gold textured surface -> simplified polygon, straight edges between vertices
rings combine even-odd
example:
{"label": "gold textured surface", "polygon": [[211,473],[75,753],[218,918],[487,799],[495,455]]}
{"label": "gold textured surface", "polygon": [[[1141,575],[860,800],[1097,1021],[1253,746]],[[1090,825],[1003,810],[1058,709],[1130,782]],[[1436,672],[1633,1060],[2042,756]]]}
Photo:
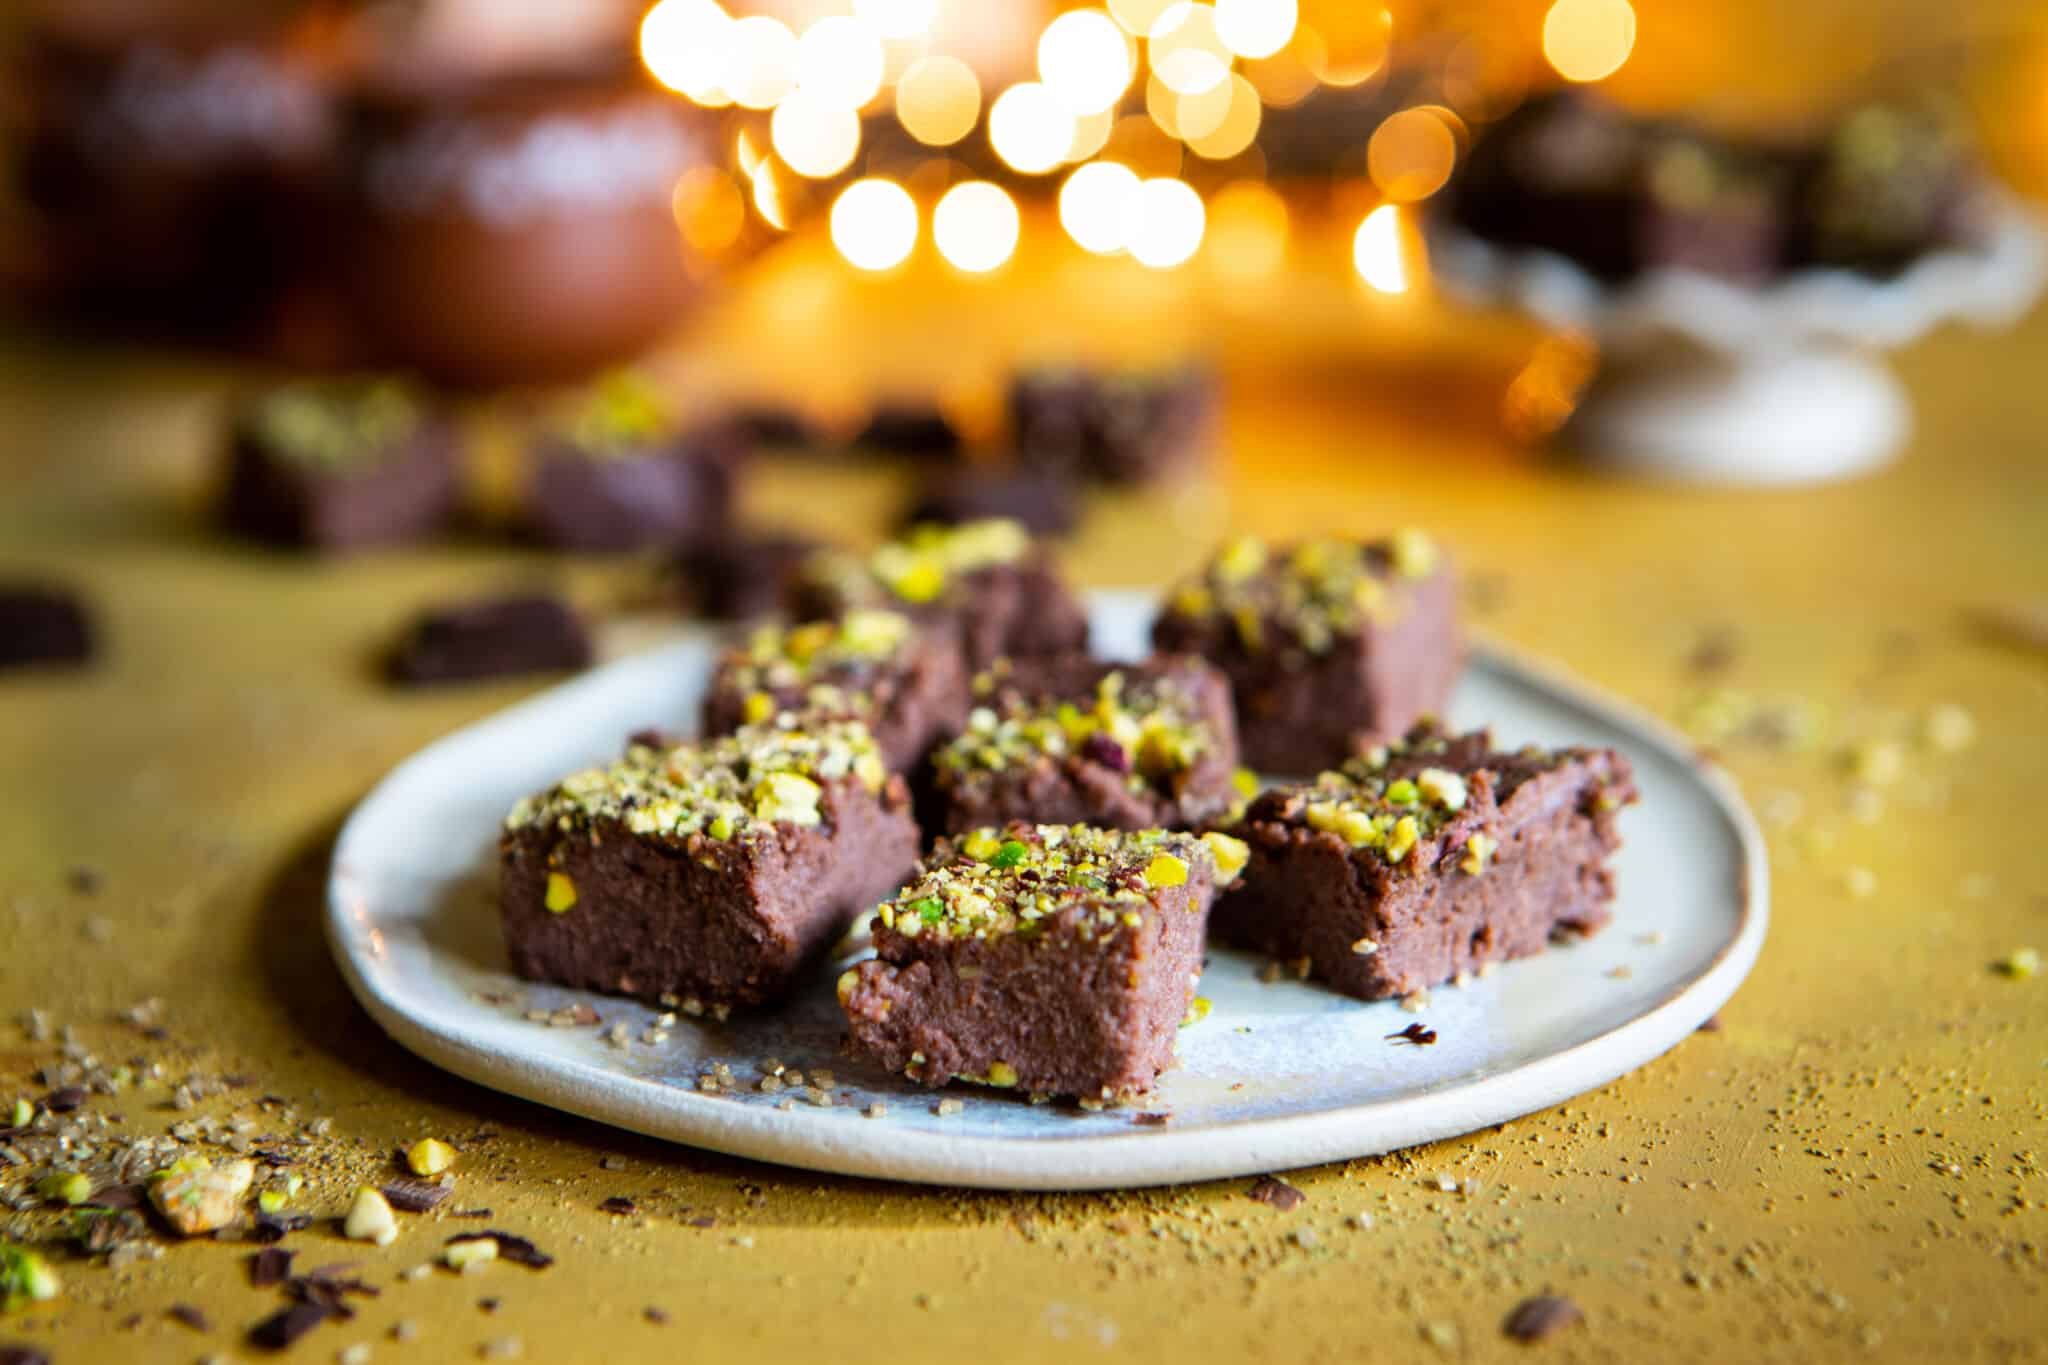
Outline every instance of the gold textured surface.
{"label": "gold textured surface", "polygon": [[[35,1005],[103,1056],[251,1079],[201,1112],[242,1113],[267,1093],[333,1125],[300,1207],[335,1216],[398,1147],[435,1134],[460,1147],[455,1199],[556,1254],[555,1266],[399,1280],[467,1222],[411,1215],[388,1250],[341,1242],[328,1223],[294,1237],[302,1266],[353,1260],[384,1293],[296,1348],[309,1361],[367,1341],[377,1360],[461,1360],[508,1336],[533,1360],[1099,1359],[2036,1360],[2048,1351],[2048,978],[2008,980],[1991,964],[2026,943],[2048,950],[2048,867],[2038,826],[2048,741],[2048,653],[1974,632],[1973,608],[2048,600],[2048,463],[2041,457],[2048,314],[2002,337],[1944,333],[1898,358],[1919,407],[1919,433],[1898,465],[1845,488],[1757,493],[1682,491],[1612,482],[1501,442],[1490,418],[1529,335],[1303,284],[1284,331],[1217,297],[1174,311],[1145,279],[1077,264],[1035,266],[1005,282],[901,290],[851,283],[800,244],[706,326],[676,369],[695,385],[785,382],[828,401],[942,372],[967,390],[1055,335],[1100,335],[1089,310],[1146,318],[1136,337],[1219,336],[1233,381],[1224,461],[1214,484],[1097,504],[1068,562],[1088,583],[1153,583],[1193,561],[1219,533],[1434,527],[1462,556],[1485,628],[1671,717],[1706,693],[1734,691],[1780,716],[1820,708],[1821,737],[1805,746],[1730,739],[1725,756],[1771,827],[1776,922],[1758,968],[1711,1035],[1562,1108],[1417,1151],[1290,1174],[1307,1201],[1287,1212],[1247,1198],[1248,1181],[1110,1195],[1000,1196],[826,1179],[669,1147],[493,1095],[416,1062],[383,1038],[344,993],[318,930],[325,857],[338,820],[375,779],[420,744],[523,693],[520,685],[398,696],[375,683],[370,660],[416,605],[558,568],[487,542],[325,564],[233,548],[204,524],[214,434],[229,375],[200,364],[9,343],[0,355],[0,565],[79,584],[100,612],[106,656],[89,674],[0,677],[0,1102],[27,1093],[56,1044],[30,1042],[11,1016]],[[245,1283],[242,1246],[194,1243],[117,1272],[64,1261],[65,1297],[0,1321],[0,1339],[50,1343],[61,1361],[241,1358],[241,1332],[280,1300]],[[897,474],[814,465],[772,467],[752,495],[762,513],[863,538],[887,515]],[[1549,1289],[1576,1300],[1588,1322],[1532,1349],[1505,1340],[1500,1321],[1520,1298]],[[1906,760],[1900,780],[1862,798],[1839,760],[1844,744],[1897,734]],[[143,1132],[183,1119],[160,1084],[92,1103]],[[1914,736],[1937,703],[1967,707],[1979,734],[1965,753],[1935,753]],[[635,567],[580,565],[563,572],[588,601],[617,600],[645,576]],[[168,1041],[141,1040],[114,1013],[161,995]],[[165,1316],[180,1300],[205,1309],[205,1334]],[[600,1212],[610,1195],[633,1197],[637,1215]]]}

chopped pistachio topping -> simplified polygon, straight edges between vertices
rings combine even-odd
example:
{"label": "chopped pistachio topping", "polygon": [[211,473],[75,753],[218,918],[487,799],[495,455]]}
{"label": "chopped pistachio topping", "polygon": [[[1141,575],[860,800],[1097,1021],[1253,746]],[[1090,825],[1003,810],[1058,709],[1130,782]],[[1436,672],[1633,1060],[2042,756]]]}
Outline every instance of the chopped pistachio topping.
{"label": "chopped pistachio topping", "polygon": [[576,886],[570,877],[560,872],[551,872],[547,878],[545,894],[545,908],[553,914],[562,914],[574,907],[578,898]]}
{"label": "chopped pistachio topping", "polygon": [[934,761],[941,770],[956,773],[992,772],[1029,765],[1041,757],[1083,756],[1124,774],[1127,785],[1134,793],[1150,786],[1169,787],[1213,746],[1213,738],[1182,689],[1165,679],[1127,686],[1124,673],[1109,672],[1098,685],[1094,701],[1086,706],[1070,701],[1006,704],[1000,712],[985,705],[972,710],[966,730],[936,753]]}
{"label": "chopped pistachio topping", "polygon": [[41,1256],[31,1250],[11,1244],[0,1243],[0,1312],[10,1312],[31,1303],[44,1302],[56,1297],[61,1290],[61,1282]]}
{"label": "chopped pistachio topping", "polygon": [[795,626],[764,626],[755,631],[746,646],[728,655],[721,666],[721,684],[748,694],[743,704],[746,723],[761,724],[772,718],[778,708],[775,693],[798,689],[832,689],[836,695],[811,699],[824,710],[858,710],[861,697],[846,695],[877,668],[898,659],[913,641],[913,624],[906,616],[886,610],[856,609],[837,621],[818,621]]}
{"label": "chopped pistachio topping", "polygon": [[[818,825],[824,784],[852,776],[872,791],[881,789],[887,774],[867,728],[856,720],[829,720],[805,728],[745,727],[730,736],[663,749],[635,744],[619,762],[571,775],[549,790],[521,801],[507,817],[507,830],[534,828],[578,829],[600,820],[617,820],[637,834],[676,839],[699,834],[717,841],[768,838],[773,825]],[[556,886],[550,876],[549,909],[556,909]]]}
{"label": "chopped pistachio topping", "polygon": [[387,1198],[376,1188],[365,1185],[357,1189],[343,1224],[343,1235],[351,1240],[364,1241],[380,1246],[387,1246],[396,1240],[399,1231],[394,1212]]}
{"label": "chopped pistachio topping", "polygon": [[244,429],[271,454],[315,468],[342,471],[371,464],[410,438],[424,421],[420,402],[406,387],[394,380],[331,380],[289,384],[270,390],[255,399],[243,416]]}
{"label": "chopped pistachio topping", "polygon": [[674,416],[666,400],[648,377],[632,370],[616,371],[594,382],[567,416],[564,426],[579,451],[601,458],[636,453],[668,434],[674,427]]}
{"label": "chopped pistachio topping", "polygon": [[1202,840],[1209,848],[1215,863],[1218,881],[1224,883],[1234,881],[1249,862],[1249,847],[1244,841],[1224,833],[1212,831],[1201,835]]}
{"label": "chopped pistachio topping", "polygon": [[43,1176],[35,1185],[36,1194],[47,1201],[75,1206],[88,1202],[95,1189],[90,1177],[79,1171],[53,1171]]}
{"label": "chopped pistachio topping", "polygon": [[1301,818],[1313,829],[1337,835],[1355,849],[1377,849],[1390,864],[1405,861],[1421,841],[1431,837],[1466,806],[1470,795],[1463,776],[1438,766],[1422,768],[1414,777],[1390,777],[1390,765],[1396,757],[1424,756],[1443,751],[1444,741],[1437,736],[1415,742],[1402,741],[1378,746],[1346,763],[1341,770],[1322,773],[1312,785],[1297,789]]}
{"label": "chopped pistachio topping", "polygon": [[1022,524],[1009,518],[990,518],[949,526],[920,523],[902,537],[881,546],[865,560],[829,552],[812,561],[810,573],[833,588],[848,602],[858,604],[896,602],[920,606],[940,599],[958,578],[985,568],[1018,562],[1030,551],[1032,537]]}
{"label": "chopped pistachio topping", "polygon": [[903,934],[984,937],[1038,932],[1044,920],[1071,906],[1085,910],[1077,923],[1083,938],[1108,939],[1122,928],[1140,925],[1160,889],[1186,884],[1195,868],[1214,873],[1216,859],[1209,844],[1189,833],[1161,831],[1119,832],[1088,826],[1017,826],[983,829],[941,842],[918,880],[878,908],[879,921]]}
{"label": "chopped pistachio topping", "polygon": [[1459,869],[1472,877],[1482,875],[1487,869],[1498,846],[1497,840],[1482,833],[1473,833],[1466,841],[1466,852],[1459,862]]}
{"label": "chopped pistachio topping", "polygon": [[407,1165],[416,1176],[427,1177],[439,1176],[453,1165],[456,1155],[455,1150],[450,1144],[435,1138],[424,1138],[412,1145],[406,1155]]}
{"label": "chopped pistachio topping", "polygon": [[1328,650],[1336,637],[1397,619],[1402,609],[1396,584],[1423,579],[1435,572],[1442,557],[1434,542],[1421,531],[1403,530],[1378,544],[1324,537],[1279,547],[1248,536],[1224,543],[1198,579],[1183,584],[1169,596],[1170,610],[1179,615],[1227,622],[1247,652],[1258,652],[1275,643],[1275,627],[1284,631],[1314,654]]}

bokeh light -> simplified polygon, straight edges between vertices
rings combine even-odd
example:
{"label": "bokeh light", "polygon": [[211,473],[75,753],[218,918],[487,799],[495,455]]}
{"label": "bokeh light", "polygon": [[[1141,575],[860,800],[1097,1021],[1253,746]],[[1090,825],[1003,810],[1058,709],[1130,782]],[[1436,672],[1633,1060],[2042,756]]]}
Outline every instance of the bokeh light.
{"label": "bokeh light", "polygon": [[1545,16],[1541,37],[1544,55],[1561,77],[1574,82],[1598,81],[1614,73],[1625,63],[1634,46],[1637,22],[1635,12],[1627,0],[1556,0]]}
{"label": "bokeh light", "polygon": [[731,247],[738,239],[745,225],[746,201],[732,174],[713,166],[698,166],[679,179],[672,196],[672,209],[683,238],[694,250],[714,254]]}
{"label": "bokeh light", "polygon": [[734,21],[727,33],[725,71],[721,83],[734,102],[747,109],[769,109],[793,92],[797,81],[798,39],[782,21],[762,14]]}
{"label": "bokeh light", "polygon": [[1136,225],[1141,179],[1126,166],[1113,162],[1092,162],[1075,170],[1062,186],[1059,198],[1059,215],[1063,227],[1078,246],[1094,254],[1113,255],[1124,250]]}
{"label": "bokeh light", "polygon": [[1148,114],[1134,112],[1118,119],[1102,152],[1104,159],[1117,161],[1131,168],[1142,178],[1177,176],[1183,165],[1185,148],[1177,139],[1166,134]]}
{"label": "bokeh light", "polygon": [[1206,212],[1201,197],[1191,186],[1177,179],[1159,178],[1142,182],[1134,203],[1134,221],[1126,247],[1134,259],[1153,269],[1168,269],[1185,263],[1200,249],[1206,225]]}
{"label": "bokeh light", "polygon": [[1197,94],[1211,89],[1228,76],[1233,58],[1217,31],[1214,9],[1209,5],[1180,0],[1159,16],[1149,33],[1149,61],[1156,76],[1171,90],[1181,95]]}
{"label": "bokeh light", "polygon": [[854,107],[825,102],[801,88],[776,107],[770,122],[771,142],[776,153],[799,175],[820,180],[839,174],[853,161],[861,142],[861,122]]}
{"label": "bokeh light", "polygon": [[851,110],[861,109],[879,93],[884,79],[885,57],[883,42],[872,27],[857,18],[840,15],[823,18],[810,26],[798,40],[797,89],[802,94],[821,103]]}
{"label": "bokeh light", "polygon": [[883,38],[898,40],[916,39],[926,34],[932,27],[938,15],[939,0],[853,0],[853,15]]}
{"label": "bokeh light", "polygon": [[1148,77],[1146,89],[1146,109],[1148,115],[1164,134],[1175,139],[1185,139],[1195,135],[1214,131],[1228,116],[1231,98],[1229,82],[1220,82],[1206,91],[1185,95],[1174,92],[1156,73]]}
{"label": "bokeh light", "polygon": [[1064,158],[1067,163],[1075,164],[1091,159],[1104,149],[1117,122],[1116,109],[1110,108],[1094,114],[1084,116],[1075,120],[1074,133]]}
{"label": "bokeh light", "polygon": [[1207,160],[1224,160],[1238,155],[1252,145],[1261,124],[1262,110],[1258,92],[1243,75],[1234,74],[1218,88],[1227,93],[1223,117],[1209,127],[1199,130],[1183,128],[1183,136],[1190,150]]}
{"label": "bokeh light", "polygon": [[1271,57],[1246,61],[1245,73],[1259,92],[1263,103],[1269,107],[1290,108],[1305,99],[1317,89],[1319,82],[1318,72],[1328,68],[1327,50],[1319,34],[1312,29],[1300,27],[1287,45]]}
{"label": "bokeh light", "polygon": [[1404,253],[1402,224],[1397,206],[1384,203],[1366,215],[1355,234],[1353,248],[1354,266],[1365,283],[1378,292],[1389,294],[1406,293],[1411,284]]}
{"label": "bokeh light", "polygon": [[1215,0],[1217,34],[1229,50],[1244,58],[1267,58],[1281,51],[1294,35],[1299,20],[1297,0]]}
{"label": "bokeh light", "polygon": [[1135,70],[1135,46],[1103,9],[1082,9],[1063,13],[1049,25],[1039,40],[1037,55],[1041,81],[1075,115],[1095,114],[1110,109],[1130,86]]}
{"label": "bokeh light", "polygon": [[1126,32],[1137,37],[1149,35],[1160,16],[1175,4],[1177,0],[1108,0],[1109,12]]}
{"label": "bokeh light", "polygon": [[1318,14],[1317,41],[1306,51],[1322,84],[1349,89],[1367,82],[1385,67],[1392,39],[1393,16],[1387,9],[1368,3],[1355,3],[1332,7]]}
{"label": "bokeh light", "polygon": [[1007,263],[1016,251],[1022,226],[1016,202],[1001,187],[985,181],[969,181],[954,186],[941,198],[933,213],[933,240],[942,257],[958,269],[971,273],[987,273]]}
{"label": "bokeh light", "polygon": [[868,177],[847,186],[834,203],[830,217],[830,234],[835,247],[848,262],[863,270],[882,272],[900,265],[915,247],[919,229],[918,208],[907,191],[889,180]]}
{"label": "bokeh light", "polygon": [[981,86],[972,68],[956,57],[940,54],[919,59],[905,71],[895,90],[897,120],[918,142],[935,147],[950,146],[970,134],[978,121],[981,105]]}
{"label": "bokeh light", "polygon": [[1457,140],[1444,119],[1431,109],[1413,108],[1396,112],[1380,124],[1368,142],[1368,171],[1373,182],[1386,197],[1397,202],[1411,202],[1427,198],[1448,182],[1457,154]]}
{"label": "bokeh light", "polygon": [[1282,195],[1261,181],[1237,181],[1223,188],[1209,204],[1205,257],[1223,275],[1242,284],[1268,279],[1285,264],[1290,234],[1290,214]]}
{"label": "bokeh light", "polygon": [[639,38],[642,58],[649,71],[663,84],[701,105],[716,106],[731,103],[723,84],[728,68],[732,20],[714,0],[662,0],[643,17]]}
{"label": "bokeh light", "polygon": [[1046,86],[1032,81],[1013,86],[996,99],[989,112],[989,140],[997,155],[1014,170],[1027,175],[1045,174],[1062,164],[1074,139],[1076,118]]}

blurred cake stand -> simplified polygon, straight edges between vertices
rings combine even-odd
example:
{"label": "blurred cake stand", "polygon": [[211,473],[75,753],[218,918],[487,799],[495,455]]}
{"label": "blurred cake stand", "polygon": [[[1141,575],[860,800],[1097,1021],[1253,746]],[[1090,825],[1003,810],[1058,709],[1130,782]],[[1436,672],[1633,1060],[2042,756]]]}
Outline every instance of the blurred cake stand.
{"label": "blurred cake stand", "polygon": [[1739,285],[1689,269],[1656,269],[1618,286],[1599,280],[1557,253],[1499,246],[1447,228],[1430,242],[1437,277],[1449,294],[1473,305],[1515,308],[1554,328],[1585,333],[1601,347],[1601,368],[1560,437],[1563,443],[1610,469],[1676,481],[1744,485],[1815,483],[1844,478],[1884,464],[1901,448],[1913,425],[1909,399],[1875,352],[1911,342],[1941,323],[1957,321],[1993,328],[2012,324],[2032,305],[2048,272],[2048,254],[2039,225],[2020,201],[2000,193],[1985,213],[1986,231],[1976,243],[1929,253],[1895,276],[1880,278],[1844,269],[1802,269],[1763,287]]}

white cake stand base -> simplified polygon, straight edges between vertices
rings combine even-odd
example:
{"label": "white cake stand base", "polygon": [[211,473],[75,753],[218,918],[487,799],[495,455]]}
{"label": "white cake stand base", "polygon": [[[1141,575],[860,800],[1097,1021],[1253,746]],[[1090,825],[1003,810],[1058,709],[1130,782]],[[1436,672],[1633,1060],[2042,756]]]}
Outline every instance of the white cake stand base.
{"label": "white cake stand base", "polygon": [[1665,345],[1610,355],[1560,437],[1560,445],[1613,472],[1676,482],[1741,486],[1817,484],[1855,476],[1884,464],[1898,452],[1912,428],[1911,406],[1900,384],[1881,363],[1847,349],[1816,346],[1734,354],[1701,348],[1676,339]]}

